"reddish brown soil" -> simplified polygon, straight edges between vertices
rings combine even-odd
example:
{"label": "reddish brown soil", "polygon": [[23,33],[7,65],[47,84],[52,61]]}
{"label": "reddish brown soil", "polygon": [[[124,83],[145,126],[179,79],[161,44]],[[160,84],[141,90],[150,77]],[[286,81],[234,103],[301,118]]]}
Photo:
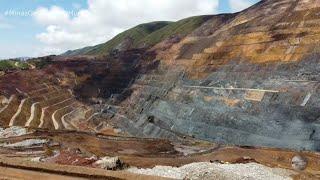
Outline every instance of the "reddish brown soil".
{"label": "reddish brown soil", "polygon": [[68,150],[65,149],[60,151],[59,154],[52,157],[47,158],[45,161],[49,163],[55,163],[63,165],[84,166],[82,167],[92,167],[92,164],[98,159],[90,158],[86,157],[82,155],[74,149]]}
{"label": "reddish brown soil", "polygon": [[135,174],[130,173],[121,171],[109,171],[101,169],[84,167],[62,165],[46,163],[38,163],[27,161],[23,159],[19,158],[8,158],[0,156],[0,176],[2,177],[18,179],[75,179],[73,178],[80,179],[135,179],[139,180],[154,179],[167,179],[165,178],[157,177]]}
{"label": "reddish brown soil", "polygon": [[[252,160],[264,165],[271,167],[279,167],[288,169],[292,169],[291,164],[291,159],[296,155],[302,155],[308,159],[308,166],[304,173],[320,176],[320,154],[311,152],[299,152],[270,148],[231,147],[217,147],[217,148],[205,153],[198,153],[186,156],[174,150],[174,145],[172,145],[170,141],[158,139],[145,139],[110,136],[106,136],[95,134],[76,132],[62,132],[38,130],[33,134],[22,137],[7,139],[11,142],[19,140],[23,138],[48,138],[60,144],[61,154],[53,159],[51,161],[61,164],[88,166],[92,163],[90,160],[86,159],[94,155],[101,157],[108,156],[119,156],[121,160],[130,165],[145,168],[153,167],[157,165],[180,166],[195,162],[222,161],[232,163],[238,163],[244,157],[250,157]],[[207,147],[211,143],[199,142],[194,146]],[[212,148],[216,145],[211,144]]]}

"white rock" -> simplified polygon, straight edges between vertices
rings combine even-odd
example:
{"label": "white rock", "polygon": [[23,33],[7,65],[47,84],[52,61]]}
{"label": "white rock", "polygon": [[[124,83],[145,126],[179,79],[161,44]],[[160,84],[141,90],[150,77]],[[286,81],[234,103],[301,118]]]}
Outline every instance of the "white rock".
{"label": "white rock", "polygon": [[98,157],[94,155],[89,158],[85,158],[88,160],[92,160],[97,161],[98,159]]}
{"label": "white rock", "polygon": [[42,160],[42,158],[40,157],[34,157],[36,158],[31,158],[30,161],[35,162],[41,162]]}
{"label": "white rock", "polygon": [[133,173],[164,177],[176,179],[210,179],[221,180],[229,179],[236,180],[263,180],[267,179],[288,180],[293,179],[289,176],[296,173],[295,172],[287,170],[275,168],[270,168],[256,163],[240,164],[227,164],[209,163],[206,162],[202,163],[194,163],[183,166],[178,168],[174,167],[166,166],[157,166],[151,169],[143,169],[131,168],[127,170]]}
{"label": "white rock", "polygon": [[10,144],[1,144],[0,146],[4,147],[15,148],[30,147],[39,145],[44,144],[48,142],[48,140],[44,139],[28,139],[26,140]]}
{"label": "white rock", "polygon": [[1,127],[0,132],[0,138],[4,138],[13,137],[20,136],[24,135],[28,133],[27,129],[22,127],[13,126],[11,127],[6,129],[2,129]]}
{"label": "white rock", "polygon": [[[9,99],[4,96],[1,95],[0,98],[0,104],[4,105],[9,103]],[[0,72],[0,74],[1,74],[1,73]]]}
{"label": "white rock", "polygon": [[104,157],[94,163],[94,165],[95,165],[103,169],[114,170],[121,169],[123,165],[123,162],[118,158],[120,157]]}
{"label": "white rock", "polygon": [[292,167],[296,170],[297,170],[301,171],[306,169],[308,162],[309,161],[305,158],[299,155],[295,156],[294,156],[292,160]]}

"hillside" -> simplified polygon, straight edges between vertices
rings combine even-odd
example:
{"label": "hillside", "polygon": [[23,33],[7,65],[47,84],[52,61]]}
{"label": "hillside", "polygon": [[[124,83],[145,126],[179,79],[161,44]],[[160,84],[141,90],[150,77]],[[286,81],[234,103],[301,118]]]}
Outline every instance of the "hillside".
{"label": "hillside", "polygon": [[193,31],[214,16],[199,16],[187,18],[170,24],[156,31],[141,39],[138,44],[144,44],[149,47],[154,45],[172,36],[175,36],[184,37]]}
{"label": "hillside", "polygon": [[133,28],[127,30],[114,37],[114,38],[109,41],[105,43],[90,47],[87,47],[80,49],[72,51],[69,51],[63,54],[68,56],[73,55],[97,55],[106,54],[117,47],[120,44],[127,38],[131,38],[131,43],[133,44],[129,46],[137,46],[139,40],[155,31],[156,31],[166,26],[172,22],[168,22],[162,21],[160,22],[153,22],[139,25]]}
{"label": "hillside", "polygon": [[0,71],[9,70],[22,69],[26,69],[30,66],[28,64],[22,61],[18,60],[0,60]]}
{"label": "hillside", "polygon": [[[95,178],[105,178],[108,174],[118,178],[124,172],[135,178],[132,173],[160,176],[174,169],[174,173],[168,177],[184,179],[220,179],[236,179],[241,176],[259,180],[257,176],[270,174],[259,179],[319,179],[320,137],[320,0],[264,0],[239,13],[210,16],[199,16],[172,23],[164,22],[141,25],[120,34],[110,41],[104,44],[80,50],[81,54],[94,56],[51,56],[29,60],[36,68],[24,71],[18,70],[6,72],[0,78],[0,124],[4,129],[0,129],[0,167],[6,165],[12,168],[20,168],[54,173],[69,172],[69,174],[59,174],[92,178],[92,168],[107,170]],[[118,53],[104,54],[112,49],[119,49]],[[253,175],[248,175],[249,168]]]}
{"label": "hillside", "polygon": [[171,36],[176,36],[183,37],[190,33],[201,25],[205,22],[214,16],[199,16],[187,18],[176,22],[155,22],[139,25],[122,33],[121,33],[106,43],[97,45],[92,47],[87,47],[73,51],[69,51],[63,54],[67,56],[76,55],[99,55],[106,54],[112,50],[115,49],[122,43],[130,38],[131,42],[128,42],[130,45],[129,49],[143,47],[149,47],[158,43],[162,41]]}

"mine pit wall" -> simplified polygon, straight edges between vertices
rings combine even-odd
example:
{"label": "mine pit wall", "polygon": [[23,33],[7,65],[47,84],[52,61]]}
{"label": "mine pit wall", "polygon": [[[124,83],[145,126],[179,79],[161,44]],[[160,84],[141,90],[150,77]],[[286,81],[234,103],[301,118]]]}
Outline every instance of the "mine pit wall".
{"label": "mine pit wall", "polygon": [[[119,54],[109,61],[65,60],[57,61],[48,69],[55,79],[69,79],[66,88],[72,89],[77,99],[86,102],[91,98],[103,98],[114,105],[85,114],[83,109],[73,111],[60,109],[72,105],[73,101],[53,107],[44,119],[46,123],[51,122],[52,114],[56,113],[56,128],[61,129],[62,113],[67,121],[79,120],[79,116],[92,117],[90,122],[96,126],[109,121],[118,128],[134,136],[145,137],[167,138],[176,141],[186,135],[197,138],[225,144],[231,144],[251,146],[262,146],[304,150],[320,151],[320,91],[319,87],[320,75],[320,55],[313,52],[320,52],[319,41],[319,31],[317,27],[318,7],[308,14],[300,10],[288,16],[285,10],[290,11],[296,4],[290,5],[289,1],[280,1],[274,5],[271,1],[261,1],[256,7],[267,4],[264,9],[254,8],[239,14],[234,18],[230,19],[226,25],[218,23],[221,28],[204,35],[200,33],[201,37],[188,37],[182,41],[181,49],[174,49],[172,56],[174,60],[164,63],[162,59],[154,58],[154,54],[145,55],[145,50],[136,50]],[[41,84],[30,75],[30,81],[36,84],[25,87],[25,82],[21,81],[22,77],[12,74],[0,80],[0,88],[6,95],[17,91],[16,87],[23,91],[30,92],[37,84]],[[61,102],[68,98],[59,93],[35,106],[34,121],[29,125],[36,128],[40,122],[41,114],[41,108]],[[0,113],[0,119],[6,125],[15,114],[21,103],[22,98],[15,98],[8,109],[4,109],[4,113]],[[17,116],[17,123],[26,117]],[[26,103],[27,109],[31,109],[31,103]],[[274,18],[280,11],[284,15]],[[40,81],[44,78],[38,75]],[[289,7],[283,8],[283,4]]]}
{"label": "mine pit wall", "polygon": [[189,79],[185,71],[175,67],[159,69],[136,80],[132,87],[138,87],[129,99],[135,104],[126,104],[126,116],[113,118],[120,127],[135,136],[165,138],[177,140],[184,134],[197,138],[219,143],[251,146],[274,147],[289,149],[320,151],[320,113],[319,62],[320,56],[315,54],[300,62],[292,63],[274,63],[263,65],[240,62],[231,62],[218,70],[210,73],[207,77],[200,80]]}
{"label": "mine pit wall", "polygon": [[[139,136],[168,137],[176,140],[181,133],[198,138],[220,143],[253,146],[262,146],[304,150],[320,151],[320,91],[319,87],[320,75],[320,59],[318,42],[319,38],[317,25],[318,19],[317,12],[320,8],[313,2],[314,8],[301,8],[302,1],[280,1],[276,4],[272,1],[261,1],[255,7],[238,14],[230,23],[216,31],[212,36],[204,37],[188,37],[181,43],[181,47],[174,63],[136,80],[134,85],[138,87],[130,98],[130,102],[136,102],[127,108],[127,122],[131,123],[129,129],[126,124],[122,127],[132,130],[133,136],[135,131],[139,131]],[[167,76],[170,72],[174,76]],[[311,9],[309,13],[305,11]]]}

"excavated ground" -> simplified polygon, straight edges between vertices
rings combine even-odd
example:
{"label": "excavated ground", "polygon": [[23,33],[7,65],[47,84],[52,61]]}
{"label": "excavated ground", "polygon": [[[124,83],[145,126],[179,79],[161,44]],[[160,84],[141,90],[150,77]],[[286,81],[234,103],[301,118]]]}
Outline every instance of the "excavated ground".
{"label": "excavated ground", "polygon": [[[1,127],[21,126],[29,128],[30,134],[20,133],[13,135],[5,131],[0,140],[0,152],[4,157],[2,166],[11,160],[5,157],[16,159],[14,169],[21,158],[32,157],[39,158],[50,166],[56,164],[93,167],[96,160],[105,156],[117,156],[128,165],[146,168],[162,165],[179,166],[194,162],[213,161],[236,163],[241,163],[247,159],[268,166],[292,169],[291,161],[294,156],[301,155],[309,160],[306,170],[298,172],[298,178],[319,178],[320,166],[320,114],[320,85],[319,14],[320,0],[299,1],[295,0],[265,0],[242,12],[233,15],[223,20],[209,21],[186,38],[178,42],[169,40],[161,43],[150,49],[138,49],[115,53],[107,57],[50,57],[51,63],[42,69],[10,72],[0,77],[0,119]],[[213,22],[215,29],[207,32]],[[29,163],[20,169],[27,169]],[[37,169],[41,170],[40,165],[36,163]]]}
{"label": "excavated ground", "polygon": [[[195,134],[181,130],[180,132],[163,122],[171,117],[175,117],[178,123],[180,118],[176,118],[186,114],[191,117],[186,109],[182,112],[162,108],[166,102],[179,103],[179,107],[183,109],[185,105],[192,106],[190,97],[201,97],[199,93],[195,95],[187,91],[182,97],[175,97],[171,93],[182,87],[181,82],[188,82],[190,86],[201,86],[201,84],[191,84],[194,80],[187,80],[183,75],[183,69],[165,70],[153,61],[143,64],[138,61],[132,67],[139,67],[140,73],[136,80],[125,86],[118,87],[123,92],[131,91],[130,97],[126,98],[121,94],[114,94],[110,93],[109,98],[98,94],[90,98],[81,95],[81,90],[87,82],[105,82],[96,76],[103,62],[97,61],[89,62],[81,59],[68,62],[62,60],[56,61],[48,67],[42,70],[21,71],[6,75],[1,80],[2,92],[7,99],[0,113],[3,127],[19,125],[28,127],[31,133],[24,135],[19,133],[15,136],[5,134],[0,140],[0,152],[4,158],[3,167],[12,159],[17,164],[21,163],[21,158],[26,159],[27,163],[23,167],[9,166],[13,175],[17,168],[27,170],[26,175],[35,169],[29,169],[29,162],[39,158],[47,164],[59,164],[73,167],[77,166],[96,168],[93,163],[97,160],[91,157],[117,156],[124,162],[130,166],[145,168],[151,168],[158,165],[181,166],[189,163],[215,161],[233,163],[244,163],[249,156],[249,162],[256,162],[272,167],[278,167],[292,170],[291,161],[293,156],[300,155],[307,158],[309,163],[306,170],[298,173],[297,177],[316,178],[319,174],[319,154],[310,152],[299,152],[270,148],[225,146],[197,140]],[[69,175],[59,171],[52,172],[56,167],[47,166],[50,175]],[[14,84],[15,87],[7,85],[11,78],[21,79]],[[154,66],[155,70],[147,71],[140,67]],[[223,99],[217,99],[228,104],[232,107],[234,102]],[[110,88],[98,86],[90,86],[93,90]],[[32,164],[37,167],[35,171],[42,171],[42,165]],[[83,175],[76,175],[71,173],[71,177],[88,177]],[[94,74],[90,74],[91,70],[86,67],[97,69]],[[141,137],[153,137],[166,139],[146,139]],[[164,77],[155,75],[155,73],[165,73]],[[193,126],[192,122],[187,122],[186,126]],[[194,126],[194,128],[209,128],[202,126]],[[163,83],[156,88],[155,83]],[[89,169],[87,175],[95,171]],[[124,176],[120,175],[115,175],[111,173],[113,177]],[[118,71],[123,78],[123,71]],[[135,117],[139,117],[139,120],[133,121]],[[128,102],[139,102],[134,105]],[[154,79],[149,81],[145,77]],[[211,91],[204,91],[204,93],[211,93]],[[197,114],[199,122],[201,116]],[[205,98],[212,100],[211,96]],[[174,115],[174,111],[180,115]],[[143,100],[134,99],[138,97]],[[181,123],[179,126],[184,127]]]}
{"label": "excavated ground", "polygon": [[320,102],[319,83],[319,29],[317,25],[319,21],[319,2],[315,0],[311,1],[279,0],[281,1],[263,1],[221,24],[217,23],[218,29],[210,35],[201,32],[206,27],[201,27],[188,37],[176,44],[164,42],[151,49],[157,52],[157,59],[161,60],[158,68],[137,78],[130,88],[132,92],[130,97],[108,109],[101,116],[110,119],[108,123],[116,125],[130,134],[135,136],[168,138],[172,140],[178,140],[182,134],[197,138],[225,144],[286,148],[287,149],[320,151],[320,117],[319,106]]}
{"label": "excavated ground", "polygon": [[[303,171],[296,171],[297,176],[308,178],[317,178],[319,175],[320,155],[315,153],[287,151],[278,149],[262,148],[222,146],[207,142],[188,139],[179,143],[166,140],[133,138],[117,136],[108,136],[100,134],[69,131],[50,131],[39,129],[29,129],[29,133],[24,135],[1,138],[0,147],[1,156],[0,161],[0,166],[29,170],[36,170],[46,172],[53,174],[68,175],[69,171],[65,171],[61,172],[61,168],[58,164],[72,168],[78,173],[72,175],[74,177],[88,177],[83,175],[94,171],[88,170],[81,175],[81,167],[96,168],[93,163],[96,161],[93,157],[118,156],[122,161],[131,166],[142,168],[150,168],[161,165],[178,167],[195,162],[217,162],[240,163],[256,162],[271,167],[275,167],[293,170],[291,162],[293,156],[300,155],[308,159],[308,167]],[[110,173],[110,177],[116,177],[123,172],[117,173]],[[44,142],[38,142],[32,144],[30,140],[47,140]],[[41,164],[34,162],[37,157],[41,157]],[[75,166],[79,166],[78,172]],[[29,139],[29,143],[22,143],[27,141]],[[105,175],[109,175],[107,171]]]}

